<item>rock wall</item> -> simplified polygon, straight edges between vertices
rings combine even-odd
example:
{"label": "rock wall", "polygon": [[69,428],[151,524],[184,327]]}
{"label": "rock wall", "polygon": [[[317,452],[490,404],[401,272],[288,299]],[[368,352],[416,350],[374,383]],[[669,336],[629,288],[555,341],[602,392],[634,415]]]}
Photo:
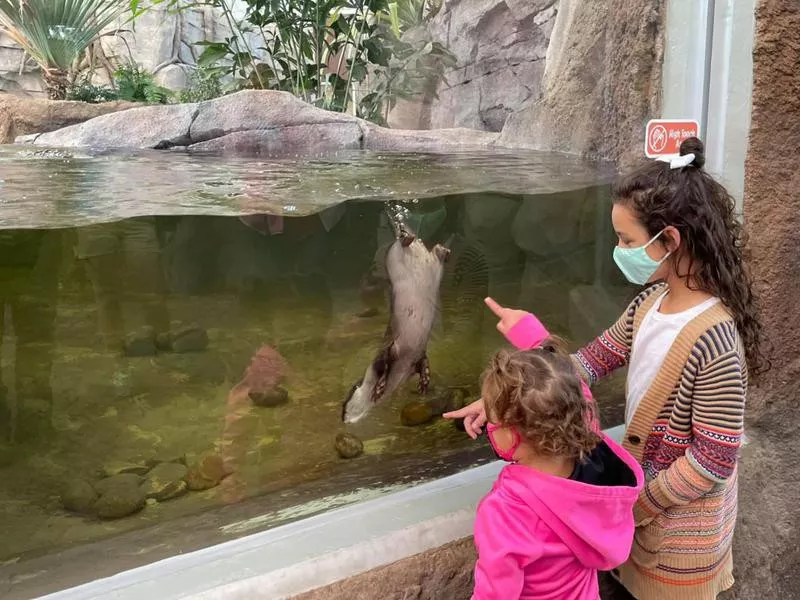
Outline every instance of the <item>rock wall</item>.
{"label": "rock wall", "polygon": [[472,590],[472,568],[476,556],[472,539],[468,538],[408,558],[378,569],[293,597],[292,600],[370,600],[378,598],[386,600],[468,600]]}
{"label": "rock wall", "polygon": [[493,131],[500,131],[511,113],[528,101],[539,97],[547,50],[559,0],[447,0],[442,9],[428,26],[426,34],[432,41],[440,42],[452,52],[458,61],[457,66],[445,74],[445,80],[435,86],[436,99],[432,89],[420,100],[400,104],[390,117],[391,125],[409,128],[436,128],[463,127]]}
{"label": "rock wall", "polygon": [[[161,8],[152,9],[136,19],[134,29],[120,21],[118,25],[122,32],[116,36],[110,36],[103,39],[103,47],[106,54],[124,62],[130,56],[144,68],[154,73],[159,84],[171,89],[185,88],[188,75],[204,48],[195,44],[204,41],[222,41],[230,35],[231,30],[226,20],[219,10],[208,6],[198,6],[193,8],[187,8],[177,13]],[[259,55],[257,48],[264,43],[253,34],[245,37],[245,41],[253,53]],[[240,0],[234,0],[230,4],[236,18],[243,16],[245,5]]]}
{"label": "rock wall", "polygon": [[797,167],[797,150],[800,146],[800,7],[796,0],[760,0],[756,14],[752,115],[745,181],[744,218],[750,236],[749,245],[752,255],[752,266],[761,298],[767,338],[772,346],[772,369],[749,394],[751,423],[748,432],[752,443],[745,448],[741,469],[740,514],[735,545],[737,598],[796,598],[800,592],[800,550],[796,541],[800,535],[800,508],[797,501],[800,478],[800,436],[797,432],[798,399],[800,395],[800,308],[795,300],[800,291],[800,263],[797,246],[800,223],[800,171]]}
{"label": "rock wall", "polygon": [[37,70],[27,61],[23,51],[9,35],[0,26],[0,90],[23,95],[45,96],[42,80]]}
{"label": "rock wall", "polygon": [[[230,34],[230,29],[225,19],[218,10],[207,6],[199,6],[174,13],[162,8],[154,9],[138,18],[133,25],[122,18],[108,31],[118,31],[118,36],[106,36],[101,41],[102,51],[113,63],[115,59],[124,62],[132,59],[149,71],[154,72],[158,83],[172,89],[180,89],[185,86],[187,76],[202,50],[194,44],[203,40],[220,41]],[[26,59],[21,49],[0,27],[0,91],[7,91],[30,96],[44,96],[41,78],[37,67],[30,59]],[[103,61],[97,61],[98,81],[108,81],[108,72],[103,67]],[[233,0],[231,4],[235,15],[243,12],[244,6],[240,0]],[[248,42],[254,51],[259,45],[257,40],[248,38]]]}
{"label": "rock wall", "polygon": [[626,162],[640,155],[644,129],[647,120],[659,114],[665,4],[659,0],[630,0],[623,2],[608,0],[561,0],[547,53],[542,95],[529,101],[507,121],[501,137],[502,143],[515,146],[568,152]]}
{"label": "rock wall", "polygon": [[458,67],[446,74],[446,81],[431,89],[418,101],[399,104],[390,117],[390,125],[408,128],[433,128],[458,126],[502,132],[502,145],[567,152],[625,162],[639,154],[646,120],[659,114],[665,4],[662,0],[633,0],[625,2],[610,0],[496,0],[450,0],[428,26],[427,36],[446,45],[458,60]]}

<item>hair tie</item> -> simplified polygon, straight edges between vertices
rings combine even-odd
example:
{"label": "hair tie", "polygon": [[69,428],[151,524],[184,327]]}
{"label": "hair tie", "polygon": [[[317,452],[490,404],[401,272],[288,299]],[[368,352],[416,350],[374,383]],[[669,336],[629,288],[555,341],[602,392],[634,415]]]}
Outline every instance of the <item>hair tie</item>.
{"label": "hair tie", "polygon": [[688,154],[675,157],[672,158],[668,157],[660,157],[656,160],[669,163],[670,169],[673,170],[691,165],[694,161],[696,157],[694,153],[688,153]]}

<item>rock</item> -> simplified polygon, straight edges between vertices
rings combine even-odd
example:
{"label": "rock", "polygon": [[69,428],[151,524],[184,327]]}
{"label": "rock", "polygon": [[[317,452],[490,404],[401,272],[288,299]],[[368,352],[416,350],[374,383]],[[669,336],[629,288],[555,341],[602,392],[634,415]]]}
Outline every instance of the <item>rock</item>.
{"label": "rock", "polygon": [[191,151],[247,155],[309,155],[364,148],[379,151],[441,152],[490,147],[498,140],[497,134],[465,129],[453,129],[429,132],[393,130],[379,127],[348,115],[320,109],[304,102],[287,93],[262,90],[247,90],[197,104],[147,106],[118,113],[105,115],[80,124],[42,135],[34,140],[33,144],[60,147],[87,147],[103,149],[168,148],[174,146],[188,146]]}
{"label": "rock", "polygon": [[96,515],[102,519],[116,519],[125,517],[135,513],[143,509],[146,503],[146,497],[143,491],[136,486],[132,485],[121,485],[110,489],[100,496],[100,497],[94,505],[94,511]]}
{"label": "rock", "polygon": [[222,457],[217,454],[207,454],[195,465],[190,468],[184,479],[186,482],[189,490],[198,491],[212,488],[218,485],[222,479],[229,474],[224,465]]}
{"label": "rock", "polygon": [[87,121],[99,116],[124,111],[137,105],[131,103],[117,102],[98,104],[89,104],[81,102],[53,101],[41,99],[17,97],[10,94],[0,94],[0,144],[14,143],[17,137],[50,132]]}
{"label": "rock", "polygon": [[375,568],[295,596],[292,600],[372,599],[391,600],[457,600],[470,598],[473,590],[473,574],[476,557],[475,545],[470,536],[399,560],[388,565]]}
{"label": "rock", "polygon": [[81,147],[103,149],[137,149],[162,148],[187,144],[190,125],[197,111],[197,105],[191,104],[145,106],[118,113],[108,114],[50,133],[44,134],[35,140],[36,145],[77,148]]}
{"label": "rock", "polygon": [[186,466],[176,463],[161,463],[152,469],[148,474],[146,479],[141,485],[141,489],[147,498],[154,498],[159,501],[169,499],[186,492],[188,488],[185,481],[183,481],[187,474],[188,470]]}
{"label": "rock", "polygon": [[365,149],[378,151],[419,152],[438,152],[470,148],[487,148],[493,146],[499,138],[499,134],[462,128],[446,129],[440,129],[429,131],[413,131],[383,128],[372,124],[366,124],[366,131],[363,144]]}
{"label": "rock", "polygon": [[18,136],[14,139],[14,143],[20,145],[32,145],[38,137],[39,137],[40,133],[33,133],[35,134],[30,134]]}
{"label": "rock", "polygon": [[792,349],[800,345],[800,305],[795,299],[800,287],[795,248],[800,219],[798,191],[800,184],[796,150],[800,145],[800,70],[797,65],[800,42],[800,13],[795,0],[766,0],[757,4],[754,33],[752,110],[745,173],[744,218],[750,235],[747,244],[750,271],[754,276],[772,368],[748,390],[745,431],[750,441],[742,450],[739,474],[739,508],[734,543],[734,575],[737,581],[735,598],[742,600],[757,598],[796,598],[800,589],[800,562],[798,496],[800,437],[797,433],[797,410],[800,387],[797,356]]}
{"label": "rock", "polygon": [[247,90],[198,104],[198,114],[191,127],[191,142],[196,144],[238,132],[249,131],[261,131],[270,129],[321,124],[342,123],[358,124],[360,120],[345,114],[322,110],[300,100],[288,92],[257,90]]}
{"label": "rock", "polygon": [[333,153],[342,150],[353,150],[361,148],[363,132],[357,121],[347,123],[326,123],[303,125],[282,126],[265,130],[252,130],[235,132],[190,146],[189,150],[199,152],[211,152],[253,157],[260,156],[276,156],[315,155]]}
{"label": "rock", "polygon": [[187,67],[179,64],[172,64],[165,67],[156,73],[154,79],[155,83],[170,90],[177,91],[187,88],[188,78]]}
{"label": "rock", "polygon": [[153,499],[159,502],[161,502],[179,497],[187,493],[189,488],[187,482],[182,479],[180,480],[174,481],[164,486],[159,488],[155,491],[148,487],[148,483],[143,484],[143,490],[147,496],[148,499]]}
{"label": "rock", "polygon": [[209,342],[208,333],[204,328],[196,326],[185,326],[170,332],[163,332],[157,335],[155,342],[157,349],[163,351],[170,351],[178,353],[185,353],[200,352],[207,349]]}
{"label": "rock", "polygon": [[626,162],[640,156],[643,125],[651,117],[660,113],[661,78],[663,49],[663,26],[666,8],[665,3],[652,0],[634,0],[624,3],[602,0],[589,3],[581,0],[560,0],[547,53],[547,67],[540,94],[533,96],[506,121],[500,139],[503,145],[565,152]]}
{"label": "rock", "polygon": [[125,339],[123,347],[123,351],[126,356],[133,357],[144,357],[156,355],[156,347],[155,338],[152,329],[146,328],[141,331],[128,334]]}
{"label": "rock", "polygon": [[82,514],[87,514],[91,512],[98,497],[97,493],[93,486],[85,480],[78,479],[68,482],[61,496],[61,501],[64,508],[70,511]]}
{"label": "rock", "polygon": [[436,415],[435,411],[430,402],[419,400],[414,400],[406,404],[401,411],[401,423],[406,426],[416,426],[425,424],[433,420]]}
{"label": "rock", "polygon": [[354,435],[347,433],[339,433],[336,437],[334,446],[339,456],[344,459],[350,459],[358,457],[363,453],[364,447],[362,441]]}
{"label": "rock", "polygon": [[[545,63],[551,32],[555,21],[557,4],[552,0],[488,0],[481,2],[470,0],[448,0],[427,27],[427,31],[421,37],[443,44],[456,58],[458,64],[444,73],[444,80],[432,89],[425,89],[421,100],[397,107],[390,116],[391,126],[406,126],[418,129],[461,127],[499,132],[510,114],[531,99],[536,100],[541,93]],[[404,113],[415,112],[412,123],[408,121]]]}
{"label": "rock", "polygon": [[468,398],[468,392],[464,389],[460,388],[452,389],[452,392],[447,399],[443,412],[450,412],[459,410],[471,402]]}
{"label": "rock", "polygon": [[103,467],[102,471],[103,477],[108,478],[123,474],[133,474],[139,476],[145,476],[150,469],[152,465],[145,464],[125,463],[118,464],[110,464]]}
{"label": "rock", "polygon": [[436,415],[440,415],[444,413],[460,409],[465,405],[465,400],[467,396],[467,391],[461,388],[451,388],[443,387],[429,391],[429,396],[426,401]]}
{"label": "rock", "polygon": [[187,460],[186,455],[171,457],[157,457],[146,460],[144,464],[148,467],[148,471],[161,464],[166,463],[173,463],[180,464],[186,466],[187,464]]}
{"label": "rock", "polygon": [[94,488],[97,492],[101,496],[114,489],[128,487],[137,487],[142,483],[143,479],[141,476],[130,473],[125,473],[106,478],[99,481],[94,484]]}
{"label": "rock", "polygon": [[288,403],[289,399],[289,395],[287,390],[281,386],[277,386],[265,391],[250,391],[248,395],[254,405],[261,407],[276,407]]}

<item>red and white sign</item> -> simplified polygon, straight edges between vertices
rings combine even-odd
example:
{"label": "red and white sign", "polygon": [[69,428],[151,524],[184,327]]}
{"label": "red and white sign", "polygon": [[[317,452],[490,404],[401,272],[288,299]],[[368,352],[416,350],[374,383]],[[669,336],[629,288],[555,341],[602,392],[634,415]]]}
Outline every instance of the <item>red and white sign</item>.
{"label": "red and white sign", "polygon": [[680,144],[689,137],[699,137],[699,126],[696,120],[652,119],[648,123],[646,129],[645,153],[648,158],[657,158],[665,156],[674,156],[679,154]]}

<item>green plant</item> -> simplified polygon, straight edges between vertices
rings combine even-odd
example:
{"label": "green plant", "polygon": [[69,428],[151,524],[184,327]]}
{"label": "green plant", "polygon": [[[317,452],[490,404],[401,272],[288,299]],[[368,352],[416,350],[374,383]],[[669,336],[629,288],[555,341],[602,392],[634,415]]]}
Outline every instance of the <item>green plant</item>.
{"label": "green plant", "polygon": [[117,100],[118,96],[117,92],[108,86],[100,86],[96,85],[91,82],[91,72],[80,77],[69,85],[66,95],[66,100],[80,101],[95,104]]}
{"label": "green plant", "polygon": [[156,84],[152,73],[145,70],[135,63],[130,63],[118,68],[114,74],[114,82],[118,90],[117,94],[119,99],[132,102],[145,102],[155,104],[166,104],[172,95],[171,91]]}
{"label": "green plant", "polygon": [[[368,119],[385,123],[387,111],[400,99],[419,93],[422,83],[433,77],[442,77],[447,66],[454,64],[454,59],[443,46],[422,41],[414,42],[402,40],[405,31],[426,22],[441,8],[442,0],[244,0],[248,10],[238,21],[230,9],[229,0],[197,0],[220,10],[226,19],[232,34],[221,42],[201,42],[205,49],[197,61],[201,67],[215,69],[230,79],[234,88],[256,88],[288,91],[323,108],[342,112],[350,110]],[[162,5],[177,10],[187,7],[188,0],[151,0],[151,5]],[[132,9],[137,15],[147,8],[138,0],[130,0]],[[354,97],[365,88],[370,92],[360,100]],[[255,48],[248,40],[260,40]]]}
{"label": "green plant", "polygon": [[423,93],[426,83],[443,79],[445,70],[456,65],[456,60],[446,48],[437,42],[420,42],[414,43],[397,40],[393,46],[392,56],[386,65],[377,68],[374,74],[371,91],[361,99],[358,111],[359,116],[382,125],[386,125],[390,110],[402,99],[409,100]]}
{"label": "green plant", "polygon": [[51,99],[64,99],[69,85],[72,66],[75,60],[100,33],[123,13],[126,5],[124,0],[0,0],[0,22],[6,29],[8,33],[33,59],[41,68],[48,94]]}
{"label": "green plant", "polygon": [[389,10],[395,35],[399,38],[403,32],[410,28],[418,26],[432,19],[440,11],[443,4],[443,0],[397,0],[389,3]]}
{"label": "green plant", "polygon": [[198,67],[190,74],[187,87],[180,93],[180,102],[187,103],[199,102],[213,99],[222,96],[224,92],[219,69],[207,67]]}

